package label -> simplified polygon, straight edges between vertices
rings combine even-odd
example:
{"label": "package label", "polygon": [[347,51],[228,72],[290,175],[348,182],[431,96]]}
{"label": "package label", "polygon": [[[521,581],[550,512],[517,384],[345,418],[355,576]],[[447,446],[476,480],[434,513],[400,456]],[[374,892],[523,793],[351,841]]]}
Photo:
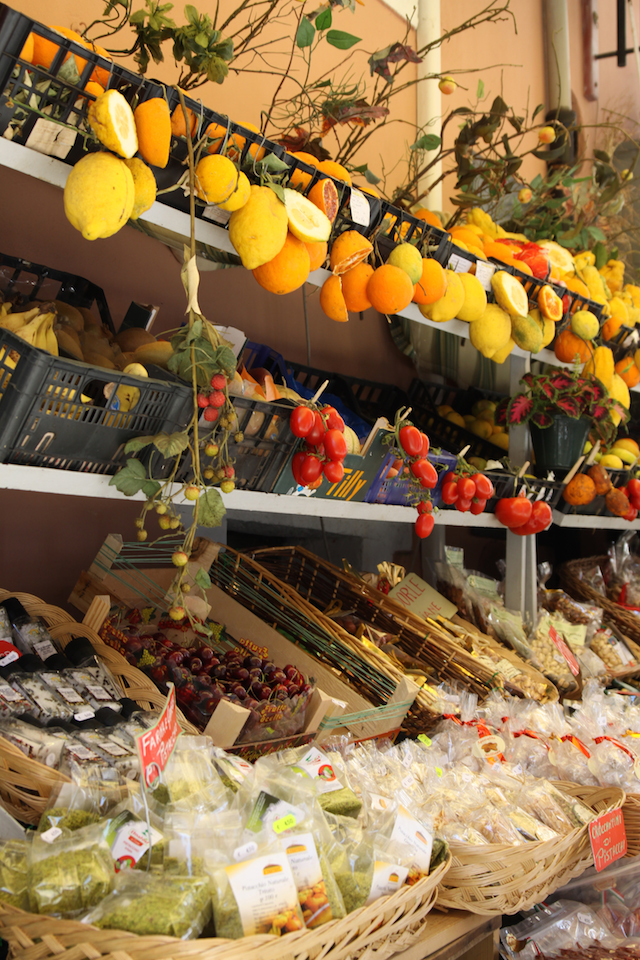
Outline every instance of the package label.
{"label": "package label", "polygon": [[244,936],[250,936],[255,934],[282,933],[287,932],[287,924],[293,929],[299,927],[298,914],[298,893],[286,853],[274,853],[242,862],[225,868],[230,885],[239,910]]}
{"label": "package label", "polygon": [[315,841],[311,833],[288,836],[281,842],[288,859],[299,895],[299,900],[305,922],[309,927],[314,927],[333,919]]}
{"label": "package label", "polygon": [[415,854],[415,864],[424,875],[429,873],[433,841],[432,835],[428,828],[409,813],[404,807],[400,805],[390,839],[403,843],[411,848]]}
{"label": "package label", "polygon": [[394,893],[402,887],[408,875],[409,871],[407,867],[376,861],[374,865],[373,877],[369,896],[366,902],[367,905],[375,901],[380,897]]}
{"label": "package label", "polygon": [[589,824],[589,833],[594,860],[595,869],[599,872],[612,863],[626,855],[627,849],[626,833],[622,811],[618,809],[601,815]]}
{"label": "package label", "polygon": [[342,789],[342,784],[338,779],[332,766],[325,755],[318,748],[311,748],[293,767],[296,771],[317,781],[316,786],[320,793],[327,793]]}
{"label": "package label", "polygon": [[135,866],[151,846],[162,840],[162,835],[146,823],[137,819],[134,815],[127,811],[110,821],[106,835],[106,839],[110,847],[112,856],[115,862],[115,868],[117,872]]}
{"label": "package label", "polygon": [[552,625],[549,629],[549,636],[552,641],[566,662],[573,675],[577,676],[580,671],[579,665],[574,655],[565,642]]}

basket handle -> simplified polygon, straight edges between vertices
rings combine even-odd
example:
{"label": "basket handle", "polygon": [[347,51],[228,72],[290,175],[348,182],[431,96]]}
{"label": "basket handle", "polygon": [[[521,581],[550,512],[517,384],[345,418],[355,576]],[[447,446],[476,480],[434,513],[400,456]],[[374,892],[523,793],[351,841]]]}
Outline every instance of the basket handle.
{"label": "basket handle", "polygon": [[98,634],[108,615],[111,605],[111,599],[109,595],[96,595],[93,599],[83,619],[83,624],[89,627]]}

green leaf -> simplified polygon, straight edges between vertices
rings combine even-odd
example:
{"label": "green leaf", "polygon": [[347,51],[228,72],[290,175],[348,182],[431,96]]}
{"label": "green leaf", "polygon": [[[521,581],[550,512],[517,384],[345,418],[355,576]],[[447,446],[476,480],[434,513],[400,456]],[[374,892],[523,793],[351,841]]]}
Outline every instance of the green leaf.
{"label": "green leaf", "polygon": [[184,9],[184,13],[187,20],[194,26],[199,26],[200,18],[197,9],[193,5],[187,4]]}
{"label": "green leaf", "polygon": [[608,262],[608,254],[606,246],[601,242],[597,242],[594,247],[593,250],[595,257],[595,263],[596,269],[600,270]]}
{"label": "green leaf", "polygon": [[538,114],[544,109],[544,104],[540,103],[542,104],[538,104],[533,112],[532,117],[532,122]]}
{"label": "green leaf", "polygon": [[196,44],[204,49],[208,48],[209,39],[207,35],[203,30],[196,35],[195,40]]}
{"label": "green leaf", "polygon": [[307,17],[303,17],[299,25],[296,35],[296,45],[302,49],[312,45],[315,35],[315,29]]}
{"label": "green leaf", "polygon": [[147,480],[141,487],[142,491],[148,499],[152,499],[159,492],[161,488],[161,484],[154,480]]}
{"label": "green leaf", "polygon": [[142,490],[147,480],[146,468],[142,463],[134,458],[129,458],[123,468],[109,480],[109,484],[114,486],[122,493],[126,496],[133,496]]}
{"label": "green leaf", "polygon": [[543,178],[539,173],[531,182],[530,186],[532,190],[539,190],[543,183]]}
{"label": "green leaf", "polygon": [[198,524],[207,527],[215,527],[220,525],[226,512],[220,491],[216,488],[209,488],[203,492],[199,500],[198,515]]}
{"label": "green leaf", "polygon": [[503,99],[498,95],[494,100],[492,104],[490,109],[490,113],[495,115],[504,116],[507,112],[509,108]]}
{"label": "green leaf", "polygon": [[283,187],[279,184],[271,182],[267,184],[281,201],[283,204],[285,201],[285,197]]}
{"label": "green leaf", "polygon": [[417,150],[429,151],[436,150],[441,144],[441,138],[434,134],[426,134],[419,138],[410,148],[412,151]]}
{"label": "green leaf", "polygon": [[595,158],[605,163],[610,163],[611,159],[608,153],[602,150],[594,149],[593,153]]}
{"label": "green leaf", "polygon": [[188,447],[189,439],[186,430],[169,434],[163,431],[153,438],[153,443],[157,450],[166,458],[175,457],[182,452]]}
{"label": "green leaf", "polygon": [[260,171],[265,171],[273,173],[278,173],[289,169],[289,166],[282,160],[274,154],[269,154],[255,166]]}
{"label": "green leaf", "polygon": [[476,93],[476,99],[481,100],[484,96],[485,86],[483,80],[479,79],[478,81]]}
{"label": "green leaf", "polygon": [[332,24],[332,15],[330,9],[325,9],[315,20],[315,26],[318,31],[324,30],[330,28]]}
{"label": "green leaf", "polygon": [[135,453],[154,442],[155,436],[143,436],[141,437],[135,437],[129,440],[126,444],[124,450],[125,453]]}
{"label": "green leaf", "polygon": [[365,179],[370,183],[375,185],[375,184],[379,183],[381,178],[375,175],[372,171],[367,168],[364,173]]}
{"label": "green leaf", "polygon": [[141,9],[132,14],[129,18],[129,22],[134,25],[138,24],[142,25],[146,17],[146,12]]}
{"label": "green leaf", "polygon": [[362,39],[343,31],[331,30],[326,35],[327,42],[338,49],[345,50],[349,49]]}
{"label": "green leaf", "polygon": [[203,323],[201,319],[196,319],[193,323],[188,329],[185,342],[188,344],[200,337],[202,334]]}
{"label": "green leaf", "polygon": [[212,587],[212,583],[210,577],[208,573],[205,569],[200,567],[197,572],[194,579],[197,586],[199,586],[204,592]]}
{"label": "green leaf", "polygon": [[597,227],[593,226],[589,226],[587,229],[591,237],[596,240],[602,243],[606,241],[606,237],[602,230]]}
{"label": "green leaf", "polygon": [[236,371],[237,363],[235,355],[230,347],[222,345],[215,350],[214,357],[219,369],[223,371],[231,380],[234,376]]}

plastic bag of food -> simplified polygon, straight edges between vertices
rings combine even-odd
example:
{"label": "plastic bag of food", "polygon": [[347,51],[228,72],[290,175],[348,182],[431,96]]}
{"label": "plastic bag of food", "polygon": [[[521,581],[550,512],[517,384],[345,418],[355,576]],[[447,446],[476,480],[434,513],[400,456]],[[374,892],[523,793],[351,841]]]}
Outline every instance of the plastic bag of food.
{"label": "plastic bag of food", "polygon": [[565,695],[578,690],[578,684],[579,666],[572,652],[558,631],[558,623],[554,624],[550,615],[545,613],[539,619],[534,632],[529,638],[529,642],[532,654],[532,661],[536,667],[553,681]]}
{"label": "plastic bag of food", "polygon": [[594,911],[583,903],[567,900],[559,900],[549,906],[545,906],[539,911],[515,925],[504,927],[500,933],[501,950],[508,960],[537,960],[540,956],[550,957],[558,955],[565,949],[571,950],[573,954],[576,948],[586,948],[596,943],[605,948],[615,948],[618,941],[610,932]]}
{"label": "plastic bag of food", "polygon": [[13,687],[6,679],[0,677],[0,718],[4,718],[19,717],[25,714],[33,714],[36,708],[34,703],[26,693],[18,688]]}
{"label": "plastic bag of food", "polygon": [[[327,755],[314,745],[285,751],[277,755],[277,761],[291,767],[294,772],[301,776],[312,780],[319,803],[324,811],[346,816],[357,816],[361,808],[361,803],[348,783],[344,783],[338,777]],[[259,776],[264,763],[271,758],[257,760],[255,773]]]}
{"label": "plastic bag of food", "polygon": [[10,840],[8,841],[0,841],[0,900],[25,911],[29,910],[28,866],[29,850],[29,842],[25,840]]}
{"label": "plastic bag of food", "polygon": [[63,720],[73,720],[74,716],[73,707],[64,701],[38,676],[32,673],[16,672],[11,674],[9,683],[18,693],[26,697],[34,706],[29,712],[32,717],[40,723],[52,725]]}
{"label": "plastic bag of food", "polygon": [[187,736],[182,734],[178,739],[170,758],[164,770],[154,783],[153,792],[153,801],[162,805],[166,804],[181,805],[187,810],[202,805],[212,809],[221,809],[229,803],[229,794],[220,777],[212,760],[210,738],[202,736]]}
{"label": "plastic bag of food", "polygon": [[596,816],[582,801],[563,792],[547,780],[527,782],[521,790],[518,798],[520,806],[560,835],[564,835],[575,829],[589,824]]}
{"label": "plastic bag of food", "polygon": [[35,835],[32,842],[29,869],[29,887],[30,907],[32,912],[56,916],[70,917],[79,915],[97,904],[111,892],[115,874],[113,862],[100,825],[97,824],[77,830],[70,835],[55,827],[44,833]]}
{"label": "plastic bag of food", "polygon": [[613,625],[604,625],[595,632],[590,643],[590,650],[597,655],[604,664],[607,671],[611,674],[622,672],[637,667],[637,661],[626,644],[621,633]]}
{"label": "plastic bag of food", "polygon": [[109,795],[102,783],[94,785],[87,783],[82,784],[75,782],[68,783],[64,782],[56,785],[48,798],[47,806],[40,819],[37,830],[41,833],[55,827],[72,832],[95,823],[107,815],[108,809],[123,798],[119,795]]}
{"label": "plastic bag of food", "polygon": [[82,917],[82,922],[104,929],[124,930],[142,936],[149,935],[170,936],[182,939],[196,939],[203,931],[211,918],[211,902],[207,877],[175,877],[135,871],[123,871],[116,876],[113,892],[90,912]]}
{"label": "plastic bag of food", "polygon": [[75,668],[64,671],[64,676],[85,699],[94,711],[107,707],[119,713],[122,709],[122,704],[118,701],[122,695],[115,687],[111,679],[99,664],[94,665],[88,665],[83,668]]}
{"label": "plastic bag of food", "polygon": [[19,719],[1,719],[0,724],[0,735],[19,749],[28,757],[55,769],[60,767],[66,735],[64,731],[60,731],[55,728],[42,729]]}

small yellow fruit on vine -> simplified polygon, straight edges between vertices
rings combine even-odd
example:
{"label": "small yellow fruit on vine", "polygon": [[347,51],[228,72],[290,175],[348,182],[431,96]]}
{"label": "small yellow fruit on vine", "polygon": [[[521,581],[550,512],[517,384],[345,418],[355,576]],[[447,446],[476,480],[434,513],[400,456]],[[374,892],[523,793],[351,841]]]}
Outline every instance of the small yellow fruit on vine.
{"label": "small yellow fruit on vine", "polygon": [[159,503],[156,507],[156,512],[158,515],[162,515],[167,513],[167,508],[166,504],[162,503]]}
{"label": "small yellow fruit on vine", "polygon": [[176,529],[180,526],[181,522],[179,518],[173,517],[170,521],[170,528],[172,529]]}
{"label": "small yellow fruit on vine", "polygon": [[439,82],[439,88],[441,92],[445,95],[450,95],[454,92],[457,87],[457,82],[450,76],[448,75],[441,78]]}
{"label": "small yellow fruit on vine", "polygon": [[621,171],[620,176],[621,180],[625,181],[633,179],[633,172],[626,168]]}
{"label": "small yellow fruit on vine", "polygon": [[220,488],[223,493],[231,493],[235,488],[235,483],[231,480],[228,479],[221,482]]}
{"label": "small yellow fruit on vine", "polygon": [[177,605],[171,607],[168,612],[171,619],[175,621],[179,621],[183,619],[185,615],[184,607]]}
{"label": "small yellow fruit on vine", "polygon": [[203,471],[203,477],[208,480],[209,480],[213,479],[215,475],[215,472],[210,466]]}
{"label": "small yellow fruit on vine", "polygon": [[244,438],[244,434],[242,431],[238,431],[234,436],[234,442],[239,443],[243,442]]}
{"label": "small yellow fruit on vine", "polygon": [[211,457],[216,456],[219,451],[219,446],[215,443],[210,442],[205,445],[204,452],[206,456]]}
{"label": "small yellow fruit on vine", "polygon": [[193,485],[188,485],[184,490],[184,496],[186,500],[194,501],[198,499],[200,495],[200,490],[197,486]]}
{"label": "small yellow fruit on vine", "polygon": [[184,551],[175,551],[172,555],[172,563],[178,567],[182,567],[186,565],[189,559],[188,554]]}
{"label": "small yellow fruit on vine", "polygon": [[137,518],[135,521],[135,525],[137,529],[143,529],[144,527],[144,520],[141,518]]}
{"label": "small yellow fruit on vine", "polygon": [[528,188],[524,188],[519,191],[518,196],[518,201],[524,204],[529,203],[532,198],[532,190]]}
{"label": "small yellow fruit on vine", "polygon": [[546,126],[539,129],[538,134],[538,138],[541,143],[548,144],[552,143],[556,138],[556,132],[553,126]]}
{"label": "small yellow fruit on vine", "polygon": [[141,542],[145,541],[146,540],[148,535],[146,530],[142,529],[139,529],[137,533],[137,540]]}
{"label": "small yellow fruit on vine", "polygon": [[166,530],[171,527],[171,519],[167,516],[161,516],[158,521],[159,525],[161,529]]}
{"label": "small yellow fruit on vine", "polygon": [[192,590],[190,584],[184,583],[181,588],[183,593],[188,593]]}

